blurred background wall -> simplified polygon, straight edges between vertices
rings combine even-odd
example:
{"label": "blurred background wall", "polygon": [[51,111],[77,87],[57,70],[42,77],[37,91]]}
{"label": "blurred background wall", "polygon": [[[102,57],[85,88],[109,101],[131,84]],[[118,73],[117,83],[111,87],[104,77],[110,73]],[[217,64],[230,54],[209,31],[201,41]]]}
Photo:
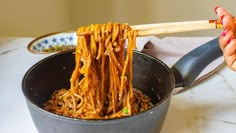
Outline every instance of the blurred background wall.
{"label": "blurred background wall", "polygon": [[71,14],[70,9],[71,5],[70,0],[0,0],[0,36],[38,36],[49,32],[53,32],[57,31],[70,29],[71,25]]}
{"label": "blurred background wall", "polygon": [[[23,36],[36,37],[51,32],[71,30],[76,30],[79,26],[86,25],[93,23],[105,23],[110,21],[123,23],[127,23],[131,25],[136,24],[155,23],[168,22],[185,21],[200,20],[215,19],[214,7],[217,5],[223,6],[236,15],[236,5],[235,0],[185,0],[130,0],[75,0],[0,0],[0,36]],[[207,30],[205,31],[198,31],[165,35],[159,36],[218,36],[222,30]]]}

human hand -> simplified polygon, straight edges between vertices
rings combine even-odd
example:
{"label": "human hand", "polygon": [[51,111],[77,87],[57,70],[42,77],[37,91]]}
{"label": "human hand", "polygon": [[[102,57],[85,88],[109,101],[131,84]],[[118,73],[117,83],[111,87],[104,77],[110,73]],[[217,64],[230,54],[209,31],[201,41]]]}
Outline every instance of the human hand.
{"label": "human hand", "polygon": [[223,29],[224,29],[221,35],[221,37],[219,37],[219,41],[220,47],[223,52],[223,55],[226,63],[232,70],[236,71],[236,35],[236,22],[233,15],[231,15],[226,9],[217,6],[216,8],[215,6],[215,11],[217,15],[221,21],[222,25],[223,25]]}

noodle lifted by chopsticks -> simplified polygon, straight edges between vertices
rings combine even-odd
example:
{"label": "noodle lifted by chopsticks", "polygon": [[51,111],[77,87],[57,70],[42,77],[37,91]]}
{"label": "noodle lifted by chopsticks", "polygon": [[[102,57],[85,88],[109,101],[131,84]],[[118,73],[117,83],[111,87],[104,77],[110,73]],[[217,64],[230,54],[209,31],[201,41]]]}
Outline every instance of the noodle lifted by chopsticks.
{"label": "noodle lifted by chopsticks", "polygon": [[[48,101],[44,105],[45,109],[56,114],[75,118],[90,119],[101,119],[116,118],[133,115],[146,110],[151,107],[150,99],[132,86],[133,74],[132,66],[133,50],[136,46],[136,38],[137,32],[133,30],[126,24],[110,23],[104,24],[97,24],[86,27],[81,27],[77,30],[78,42],[75,54],[75,60],[76,64],[70,80],[70,89],[66,89],[56,90]],[[128,45],[126,55],[124,47],[126,38],[128,41]]]}

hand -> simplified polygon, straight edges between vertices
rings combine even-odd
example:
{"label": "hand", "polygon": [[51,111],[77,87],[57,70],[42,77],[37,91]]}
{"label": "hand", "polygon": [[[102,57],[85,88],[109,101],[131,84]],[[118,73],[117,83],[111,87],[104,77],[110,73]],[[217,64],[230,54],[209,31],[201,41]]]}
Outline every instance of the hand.
{"label": "hand", "polygon": [[225,9],[221,7],[216,7],[215,10],[216,13],[219,18],[220,19],[224,29],[219,40],[220,47],[223,52],[223,55],[226,63],[231,69],[236,71],[236,37],[236,22],[233,15],[232,15]]}

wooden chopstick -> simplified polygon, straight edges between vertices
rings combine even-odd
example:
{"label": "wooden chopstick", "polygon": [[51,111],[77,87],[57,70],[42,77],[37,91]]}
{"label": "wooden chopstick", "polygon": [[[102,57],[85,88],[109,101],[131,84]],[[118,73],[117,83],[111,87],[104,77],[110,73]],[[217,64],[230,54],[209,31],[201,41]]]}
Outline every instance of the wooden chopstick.
{"label": "wooden chopstick", "polygon": [[131,26],[132,29],[137,30],[138,34],[137,36],[142,36],[155,35],[166,34],[182,32],[193,31],[199,30],[216,29],[221,28],[223,27],[220,21],[221,20],[201,20],[199,21],[193,21],[177,22],[163,23],[155,24],[151,24],[135,25]]}

